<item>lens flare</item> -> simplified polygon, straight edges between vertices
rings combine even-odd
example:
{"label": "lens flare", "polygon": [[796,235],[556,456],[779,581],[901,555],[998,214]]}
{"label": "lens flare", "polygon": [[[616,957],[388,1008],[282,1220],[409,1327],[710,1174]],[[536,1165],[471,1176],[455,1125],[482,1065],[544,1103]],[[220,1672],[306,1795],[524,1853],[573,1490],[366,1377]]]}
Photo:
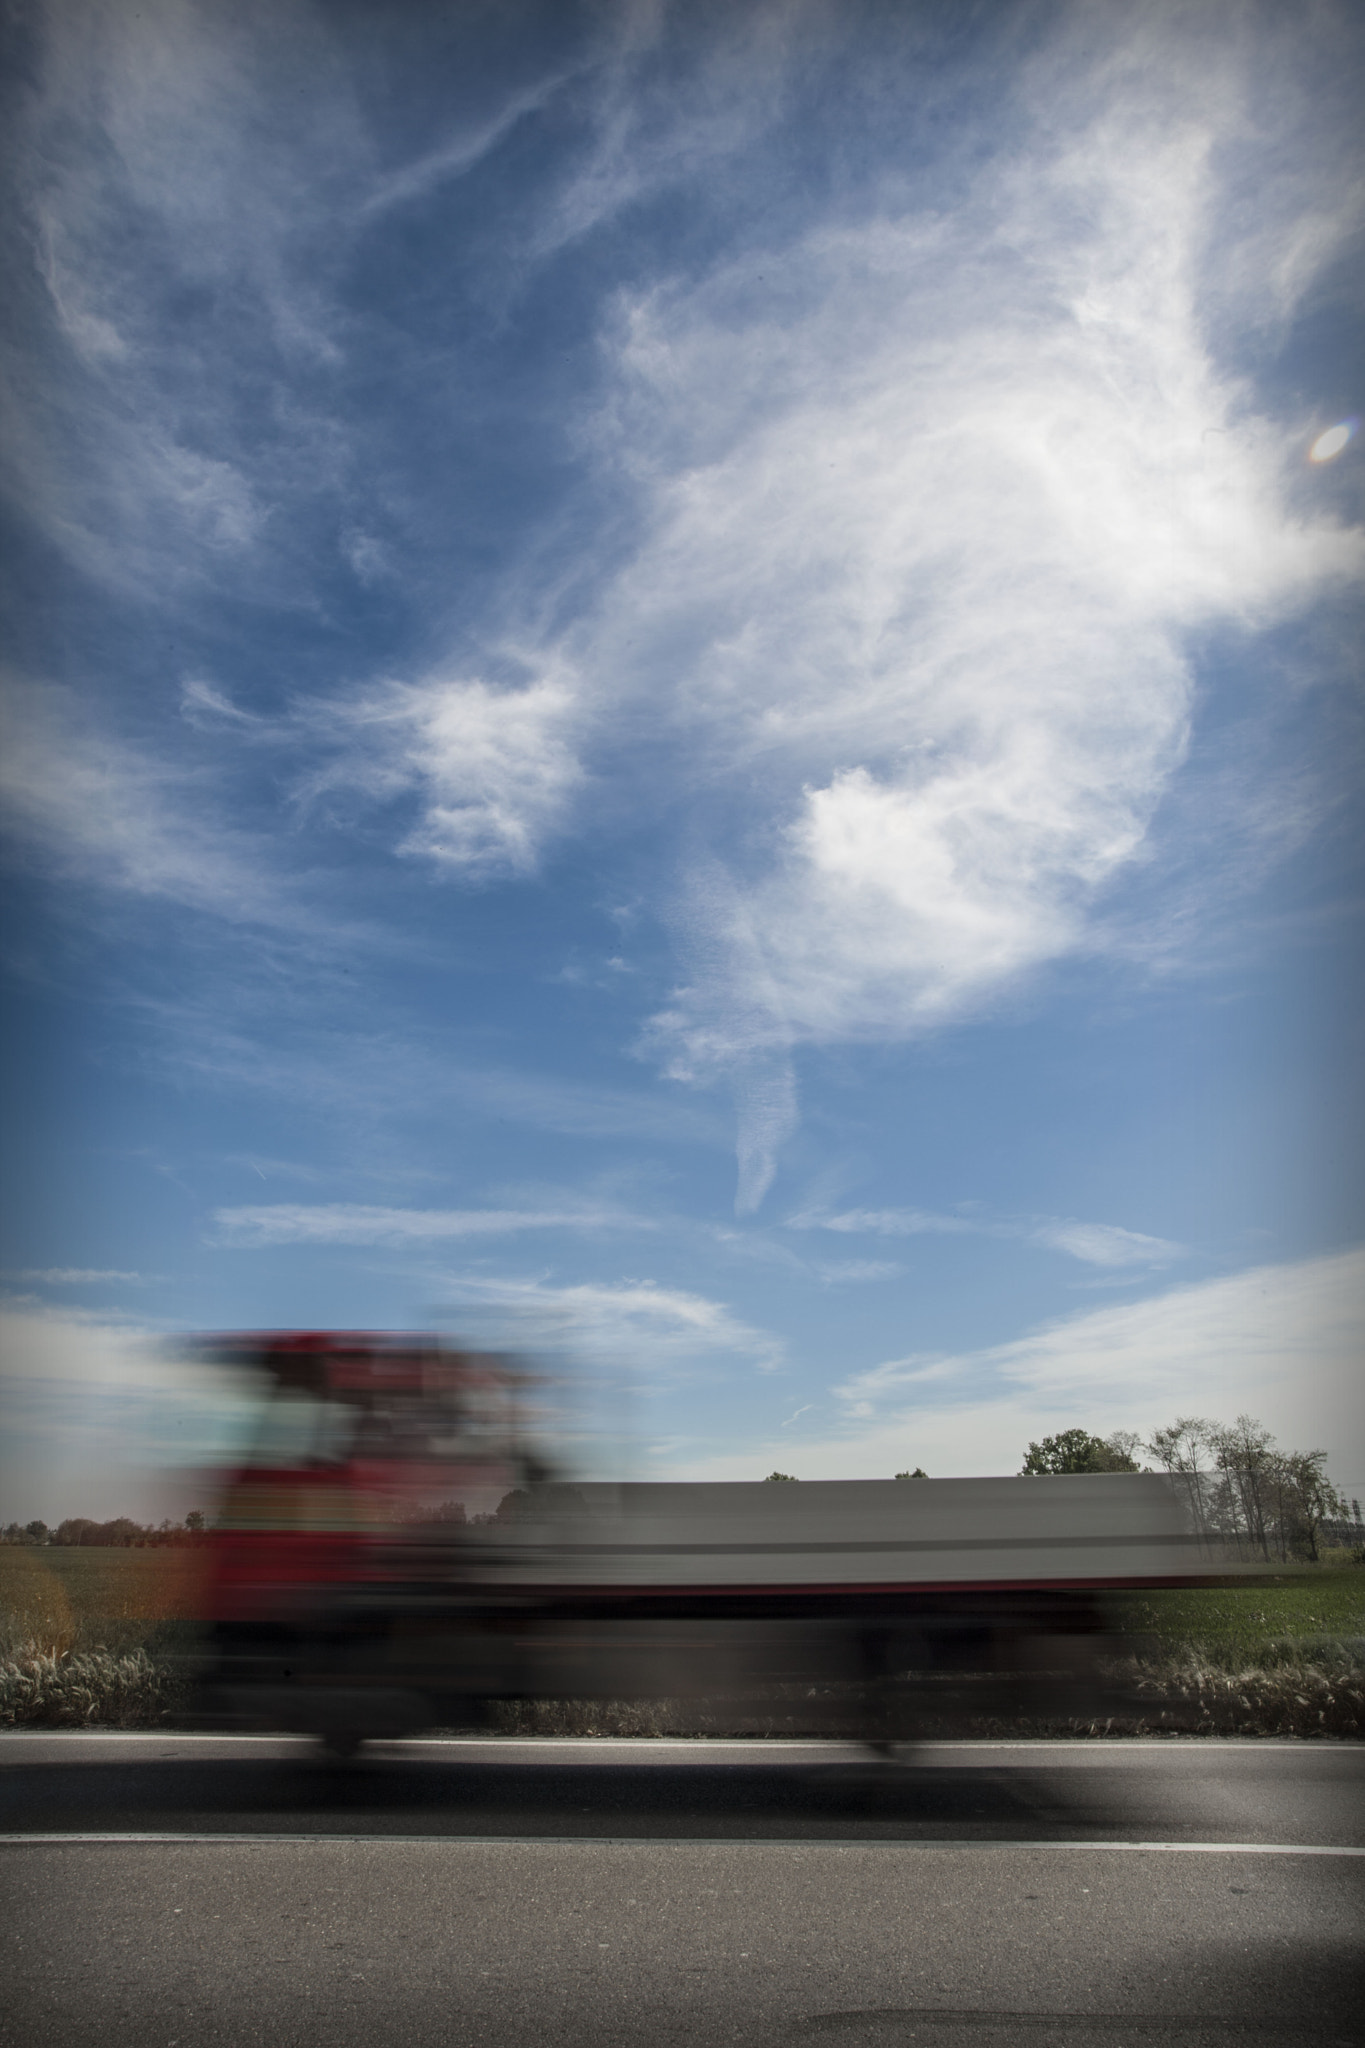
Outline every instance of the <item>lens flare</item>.
{"label": "lens flare", "polygon": [[1315,463],[1324,463],[1332,460],[1345,448],[1358,430],[1359,422],[1357,418],[1348,418],[1332,426],[1316,438],[1309,451],[1309,460]]}

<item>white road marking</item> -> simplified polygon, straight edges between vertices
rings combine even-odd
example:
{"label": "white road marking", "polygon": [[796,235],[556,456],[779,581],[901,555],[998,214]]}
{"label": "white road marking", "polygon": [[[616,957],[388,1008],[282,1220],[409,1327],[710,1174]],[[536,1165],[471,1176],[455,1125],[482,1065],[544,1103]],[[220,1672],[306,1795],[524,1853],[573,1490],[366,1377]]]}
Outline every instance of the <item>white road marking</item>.
{"label": "white road marking", "polygon": [[281,1845],[414,1846],[453,1848],[583,1847],[640,1848],[692,1847],[719,1848],[950,1851],[1088,1851],[1154,1854],[1217,1854],[1365,1858],[1365,1846],[1227,1842],[1148,1842],[1124,1840],[1017,1840],[993,1838],[739,1838],[717,1837],[474,1836],[146,1831],[34,1832],[0,1834],[0,1846],[188,1845],[275,1846]]}

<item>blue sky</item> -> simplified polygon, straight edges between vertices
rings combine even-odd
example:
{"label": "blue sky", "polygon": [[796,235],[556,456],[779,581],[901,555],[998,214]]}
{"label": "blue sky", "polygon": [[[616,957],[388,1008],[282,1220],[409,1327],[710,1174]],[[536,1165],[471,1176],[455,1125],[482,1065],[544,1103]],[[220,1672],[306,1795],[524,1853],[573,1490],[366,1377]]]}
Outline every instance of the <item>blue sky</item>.
{"label": "blue sky", "polygon": [[1351,9],[1002,6],[90,6],[30,10],[8,64],[5,548],[6,1072],[4,1228],[12,1513],[116,1512],[196,1426],[172,1339],[199,1327],[443,1325],[571,1362],[592,1458],[642,1476],[1011,1471],[1030,1436],[1251,1410],[1365,1492],[1359,1378],[1365,1231],[1360,1170],[1360,441],[1321,461],[1320,435],[1358,413],[1362,45]]}

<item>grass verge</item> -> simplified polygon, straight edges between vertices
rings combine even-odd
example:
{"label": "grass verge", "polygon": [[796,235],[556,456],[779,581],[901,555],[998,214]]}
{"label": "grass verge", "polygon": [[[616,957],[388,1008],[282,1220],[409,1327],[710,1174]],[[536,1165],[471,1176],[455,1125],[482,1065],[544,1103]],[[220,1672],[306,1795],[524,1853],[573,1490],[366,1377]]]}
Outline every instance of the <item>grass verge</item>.
{"label": "grass verge", "polygon": [[[1365,1571],[1355,1568],[1290,1571],[1259,1585],[1161,1591],[1121,1596],[1114,1619],[1140,1653],[1117,1662],[1110,1676],[1123,1710],[1088,1720],[1046,1721],[972,1714],[922,1728],[922,1733],[989,1736],[1201,1734],[1365,1738]],[[200,1632],[202,1553],[191,1549],[42,1551],[0,1546],[0,1726],[145,1727],[175,1725],[189,1711]],[[547,1700],[497,1703],[491,1723],[505,1733],[554,1736],[775,1735],[811,1732],[809,1701],[793,1697],[790,1713],[774,1712],[771,1703]],[[850,1733],[835,1711],[817,1732]]]}
{"label": "grass verge", "polygon": [[[1357,1651],[1346,1645],[1317,1647],[1310,1655],[1265,1666],[1226,1667],[1192,1646],[1173,1656],[1120,1659],[1108,1672],[1109,1709],[1086,1717],[1049,1717],[925,1709],[888,1724],[887,1733],[899,1740],[1097,1738],[1201,1735],[1365,1739],[1365,1668]],[[771,1738],[813,1736],[859,1739],[868,1726],[851,1701],[794,1698],[784,1703],[713,1700],[700,1702],[531,1700],[494,1703],[491,1723],[499,1732],[526,1736]]]}

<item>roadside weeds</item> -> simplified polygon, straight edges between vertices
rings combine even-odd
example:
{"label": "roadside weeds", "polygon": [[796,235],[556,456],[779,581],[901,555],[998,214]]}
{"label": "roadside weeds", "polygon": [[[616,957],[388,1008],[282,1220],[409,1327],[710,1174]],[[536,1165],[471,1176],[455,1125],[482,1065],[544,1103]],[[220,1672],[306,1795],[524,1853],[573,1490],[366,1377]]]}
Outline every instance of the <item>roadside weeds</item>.
{"label": "roadside weeds", "polygon": [[[897,1737],[1105,1737],[1202,1734],[1357,1739],[1365,1735],[1365,1666],[1357,1644],[1315,1643],[1307,1653],[1279,1655],[1258,1664],[1229,1667],[1202,1645],[1191,1644],[1174,1653],[1122,1659],[1106,1673],[1112,1712],[1063,1719],[963,1713],[939,1716],[921,1713],[905,1726],[887,1731]],[[193,1656],[150,1656],[145,1648],[76,1650],[32,1641],[13,1645],[0,1659],[0,1726],[148,1728],[183,1725],[192,1714],[197,1668]],[[492,1702],[489,1725],[498,1733],[554,1737],[777,1737],[811,1732],[810,1700],[792,1699],[791,1712],[747,1711],[742,1701],[521,1700]],[[841,1736],[865,1734],[866,1726],[834,1703],[819,1732]]]}

